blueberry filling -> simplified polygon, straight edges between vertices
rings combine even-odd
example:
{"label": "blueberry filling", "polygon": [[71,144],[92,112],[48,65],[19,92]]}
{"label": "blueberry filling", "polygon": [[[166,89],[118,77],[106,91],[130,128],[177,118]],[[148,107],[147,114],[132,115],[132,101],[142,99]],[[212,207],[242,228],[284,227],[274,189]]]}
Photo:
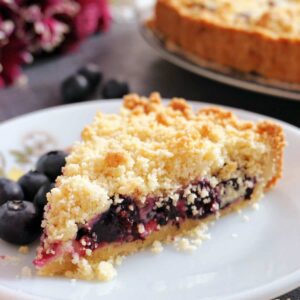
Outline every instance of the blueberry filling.
{"label": "blueberry filling", "polygon": [[[140,220],[139,211],[137,207],[133,201],[129,198],[124,198],[122,203],[116,204],[112,204],[110,208],[106,213],[102,214],[100,218],[92,227],[79,229],[77,236],[77,240],[84,236],[89,234],[92,238],[92,241],[97,242],[111,242],[119,240],[128,241],[139,238],[137,226]],[[93,238],[96,234],[97,238],[95,239]]]}
{"label": "blueberry filling", "polygon": [[144,207],[139,207],[134,199],[124,196],[120,196],[112,199],[113,203],[107,212],[103,213],[95,220],[89,224],[82,227],[78,230],[76,240],[83,249],[95,249],[107,243],[116,242],[128,242],[144,238],[152,232],[167,224],[171,224],[175,225],[179,228],[182,221],[186,219],[199,219],[207,217],[228,206],[232,203],[239,200],[248,200],[250,199],[256,184],[256,178],[245,177],[243,178],[233,178],[214,185],[206,179],[195,182],[177,191],[168,197],[157,197],[149,196],[146,200]]}

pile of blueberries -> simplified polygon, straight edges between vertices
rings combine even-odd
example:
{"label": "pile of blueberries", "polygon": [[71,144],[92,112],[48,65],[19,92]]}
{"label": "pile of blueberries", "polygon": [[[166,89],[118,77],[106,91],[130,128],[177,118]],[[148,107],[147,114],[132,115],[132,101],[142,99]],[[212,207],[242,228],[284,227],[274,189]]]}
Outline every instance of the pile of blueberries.
{"label": "pile of blueberries", "polygon": [[[86,100],[93,95],[93,94],[102,82],[103,76],[100,70],[98,65],[90,63],[78,70],[77,73],[72,75],[64,80],[61,87],[61,92],[63,99],[65,103],[71,103]],[[106,99],[120,98],[129,93],[129,87],[128,83],[119,81],[114,79],[110,79],[102,85],[101,96]]]}
{"label": "pile of blueberries", "polygon": [[62,167],[65,165],[65,160],[67,153],[63,151],[51,151],[41,156],[36,163],[36,169],[32,170],[25,174],[16,182],[3,177],[0,180],[0,238],[13,244],[20,245],[25,245],[30,243],[37,239],[41,232],[41,223],[43,216],[44,208],[47,202],[46,195],[54,186],[55,179],[61,174]]}

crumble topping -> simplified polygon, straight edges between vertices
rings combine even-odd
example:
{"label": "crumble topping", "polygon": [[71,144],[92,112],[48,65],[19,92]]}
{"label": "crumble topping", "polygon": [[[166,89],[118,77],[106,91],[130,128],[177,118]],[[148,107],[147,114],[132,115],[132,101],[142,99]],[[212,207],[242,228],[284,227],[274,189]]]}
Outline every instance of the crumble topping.
{"label": "crumble topping", "polygon": [[123,262],[125,258],[125,256],[122,256],[120,255],[116,257],[114,261],[114,262],[116,266],[120,266]]}
{"label": "crumble topping", "polygon": [[18,253],[24,254],[28,254],[29,252],[29,247],[27,246],[20,246],[18,250],[20,252]]}
{"label": "crumble topping", "polygon": [[257,211],[260,209],[260,205],[258,203],[254,203],[252,206],[253,209]]}
{"label": "crumble topping", "polygon": [[181,238],[178,240],[176,240],[176,242],[175,246],[177,250],[182,251],[193,251],[197,249],[197,246],[193,245],[187,238]]}
{"label": "crumble topping", "polygon": [[249,222],[250,220],[249,216],[245,215],[243,215],[242,218],[244,222]]}
{"label": "crumble topping", "polygon": [[299,21],[300,15],[300,2],[296,0],[259,0],[261,1],[253,0],[171,0],[168,2],[179,8],[183,12],[194,18],[200,18],[212,22],[229,26],[241,28],[251,31],[258,31],[275,37],[282,36],[291,37],[299,39],[300,29]]}
{"label": "crumble topping", "polygon": [[111,262],[103,261],[101,261],[98,266],[97,271],[97,278],[102,281],[109,281],[113,279],[117,275],[117,271],[116,270]]}
{"label": "crumble topping", "polygon": [[[180,251],[193,251],[197,249],[201,245],[203,241],[212,239],[210,233],[208,233],[208,225],[204,223],[199,226],[195,227],[194,229],[189,231],[184,237],[180,237],[175,239],[174,244],[175,248]],[[210,224],[212,225],[212,221]]]}
{"label": "crumble topping", "polygon": [[161,242],[159,241],[154,241],[151,248],[151,252],[152,252],[156,254],[161,253],[163,251],[163,247]]}
{"label": "crumble topping", "polygon": [[21,271],[21,276],[24,277],[31,277],[32,275],[32,271],[30,267],[26,266],[24,266]]}

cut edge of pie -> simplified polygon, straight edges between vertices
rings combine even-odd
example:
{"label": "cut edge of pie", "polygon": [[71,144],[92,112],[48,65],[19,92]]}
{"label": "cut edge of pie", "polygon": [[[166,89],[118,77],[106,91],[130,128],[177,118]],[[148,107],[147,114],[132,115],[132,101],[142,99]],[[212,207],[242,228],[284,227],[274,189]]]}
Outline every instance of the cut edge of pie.
{"label": "cut edge of pie", "polygon": [[214,107],[206,107],[195,114],[184,99],[173,98],[167,106],[162,105],[159,93],[152,93],[148,99],[134,94],[126,96],[120,114],[108,114],[98,113],[93,123],[85,128],[82,133],[82,141],[74,145],[68,158],[62,176],[57,179],[56,186],[48,195],[48,202],[43,223],[44,233],[34,262],[40,274],[48,276],[58,275],[89,280],[102,278],[99,274],[99,262],[115,259],[119,256],[127,255],[152,245],[156,241],[167,242],[211,220],[258,201],[266,190],[275,185],[282,174],[283,151],[285,143],[283,131],[280,126],[270,121],[261,121],[256,123],[238,120],[231,112]]}

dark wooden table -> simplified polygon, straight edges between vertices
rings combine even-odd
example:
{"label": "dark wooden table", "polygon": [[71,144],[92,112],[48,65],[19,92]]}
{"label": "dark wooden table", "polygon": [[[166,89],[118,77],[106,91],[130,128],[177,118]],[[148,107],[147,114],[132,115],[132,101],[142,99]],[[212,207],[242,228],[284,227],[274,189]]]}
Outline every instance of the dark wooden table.
{"label": "dark wooden table", "polygon": [[[74,53],[64,56],[40,60],[32,66],[26,68],[25,72],[29,80],[28,86],[18,87],[13,87],[0,91],[0,121],[43,108],[63,104],[60,92],[60,85],[63,79],[70,75],[87,62],[96,62],[103,71],[105,79],[114,78],[129,81],[132,91],[147,95],[152,91],[159,91],[163,97],[177,96],[195,100],[227,105],[245,109],[280,119],[300,127],[300,102],[286,100],[254,93],[223,85],[195,75],[170,64],[159,57],[154,50],[149,47],[141,37],[135,24],[121,24],[113,26],[109,32],[95,37],[86,42]],[[300,300],[300,289],[278,298],[282,300]],[[98,92],[93,98],[99,98]]]}

